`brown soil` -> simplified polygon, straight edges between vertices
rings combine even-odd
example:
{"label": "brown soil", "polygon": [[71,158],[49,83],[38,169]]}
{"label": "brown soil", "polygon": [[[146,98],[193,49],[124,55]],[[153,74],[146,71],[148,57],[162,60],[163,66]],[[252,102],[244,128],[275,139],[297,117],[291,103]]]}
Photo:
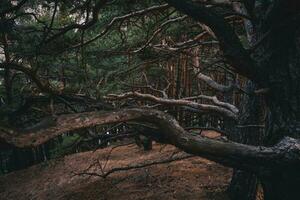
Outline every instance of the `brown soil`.
{"label": "brown soil", "polygon": [[[125,200],[150,199],[169,200],[173,199],[184,200],[224,200],[228,199],[225,192],[226,187],[230,179],[231,170],[215,163],[198,157],[189,158],[175,162],[126,171],[119,171],[111,174],[105,179],[93,176],[73,175],[83,171],[97,161],[100,162],[104,172],[117,167],[123,167],[156,161],[168,159],[172,156],[184,155],[181,152],[174,155],[178,150],[171,146],[164,146],[155,144],[152,151],[146,152],[134,145],[123,146],[116,148],[109,148],[98,150],[94,152],[86,152],[68,156],[37,165],[21,171],[16,172],[0,177],[0,200],[26,200],[30,199],[55,200],[100,200],[104,199],[113,200]],[[100,165],[90,168],[89,172],[93,172],[101,174]]]}

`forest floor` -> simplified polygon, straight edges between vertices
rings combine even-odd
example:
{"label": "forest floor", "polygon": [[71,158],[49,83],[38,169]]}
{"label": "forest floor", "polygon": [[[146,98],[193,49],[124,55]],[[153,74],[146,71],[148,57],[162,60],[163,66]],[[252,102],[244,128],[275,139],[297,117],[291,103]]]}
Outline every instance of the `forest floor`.
{"label": "forest floor", "polygon": [[33,166],[27,169],[11,173],[0,177],[0,199],[3,200],[55,200],[115,200],[160,199],[169,200],[173,199],[184,200],[225,200],[227,199],[225,190],[230,180],[231,170],[208,160],[197,157],[193,157],[169,163],[149,166],[144,168],[121,171],[117,171],[104,178],[95,176],[81,175],[77,174],[88,171],[93,173],[104,174],[114,168],[122,168],[130,166],[138,166],[155,162],[188,156],[171,146],[154,144],[153,150],[146,152],[139,148],[134,144],[122,146],[105,148],[92,152],[85,152],[76,154],[53,160]]}

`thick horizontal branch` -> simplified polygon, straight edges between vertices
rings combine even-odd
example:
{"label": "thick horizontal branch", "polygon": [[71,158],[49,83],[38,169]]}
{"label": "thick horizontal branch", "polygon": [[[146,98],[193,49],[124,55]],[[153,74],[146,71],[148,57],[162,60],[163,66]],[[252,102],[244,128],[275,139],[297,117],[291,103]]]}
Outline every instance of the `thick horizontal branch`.
{"label": "thick horizontal branch", "polygon": [[300,163],[299,151],[300,147],[298,140],[287,138],[277,145],[271,148],[250,146],[227,141],[217,140],[210,139],[191,134],[185,131],[173,117],[163,112],[157,110],[139,109],[127,109],[123,110],[106,112],[105,113],[97,112],[64,115],[46,120],[47,124],[41,123],[34,127],[22,131],[12,130],[8,130],[4,128],[0,128],[0,139],[10,144],[20,147],[31,147],[39,145],[46,142],[51,139],[68,131],[99,125],[129,121],[135,121],[151,123],[157,127],[160,131],[155,135],[160,135],[163,140],[177,147],[190,154],[201,156],[228,166],[257,172],[263,168],[274,169],[274,165],[283,168],[291,164],[296,167],[299,167]]}

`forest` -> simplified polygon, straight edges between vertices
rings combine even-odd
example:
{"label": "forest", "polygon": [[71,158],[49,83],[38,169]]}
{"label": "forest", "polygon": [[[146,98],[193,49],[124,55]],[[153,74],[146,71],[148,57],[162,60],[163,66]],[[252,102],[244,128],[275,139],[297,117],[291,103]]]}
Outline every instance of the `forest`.
{"label": "forest", "polygon": [[0,0],[0,199],[7,200],[47,199],[70,200],[84,199],[95,200],[139,199],[268,200],[300,200],[300,91],[300,0],[59,0]]}

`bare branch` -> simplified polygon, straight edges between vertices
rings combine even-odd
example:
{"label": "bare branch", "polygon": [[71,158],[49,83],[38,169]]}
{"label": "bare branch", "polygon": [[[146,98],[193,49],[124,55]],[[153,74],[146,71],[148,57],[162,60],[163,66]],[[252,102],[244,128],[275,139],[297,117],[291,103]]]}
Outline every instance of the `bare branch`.
{"label": "bare branch", "polygon": [[110,175],[116,172],[128,171],[131,170],[144,168],[149,167],[154,165],[158,165],[165,164],[182,160],[188,159],[196,156],[191,155],[185,155],[187,154],[179,156],[173,157],[171,157],[166,159],[148,162],[139,164],[122,167],[113,168],[110,170],[109,170],[106,172],[103,171],[102,173],[92,172],[87,171],[78,173],[75,173],[75,175],[82,175],[93,176],[97,176],[102,178],[106,178]]}
{"label": "bare branch", "polygon": [[145,88],[143,89],[148,89],[154,92],[161,94],[163,97],[164,98],[168,98],[167,91],[169,88],[171,84],[172,83],[168,82],[167,86],[162,90],[157,89],[150,85],[143,86],[137,85],[132,85],[124,83],[123,84],[132,88],[137,88],[141,89]]}
{"label": "bare branch", "polygon": [[197,95],[199,96],[191,97],[184,98],[182,99],[189,100],[204,99],[212,101],[215,105],[221,106],[227,108],[233,112],[235,113],[239,113],[239,110],[233,105],[229,103],[219,101],[216,96],[211,96],[201,95]]}
{"label": "bare branch", "polygon": [[92,18],[91,20],[86,22],[82,24],[77,24],[77,23],[69,25],[65,27],[61,28],[61,30],[57,33],[55,34],[45,41],[47,43],[66,33],[71,30],[76,29],[78,29],[83,30],[88,28],[95,24],[98,20],[98,17],[100,9],[107,3],[107,0],[98,0],[93,8],[92,13]]}
{"label": "bare branch", "polygon": [[[201,98],[205,98],[214,102],[216,104],[214,105],[204,104],[200,104],[196,102],[194,102],[188,99],[172,99],[156,97],[156,96],[149,94],[144,94],[137,92],[129,92],[119,95],[111,94],[106,97],[106,99],[111,100],[119,100],[131,98],[136,98],[138,99],[151,101],[156,103],[168,105],[172,105],[188,107],[198,110],[198,112],[215,113],[219,114],[226,117],[231,118],[236,120],[237,119],[238,109],[234,108],[233,104],[230,107],[228,103],[221,102],[215,97],[201,96]],[[197,97],[200,98],[200,96]]]}
{"label": "bare branch", "polygon": [[152,41],[154,40],[155,36],[159,34],[163,29],[166,26],[172,23],[180,21],[187,19],[187,16],[186,15],[184,16],[171,19],[168,20],[161,24],[157,30],[156,29],[152,35],[143,46],[133,51],[132,53],[137,53],[143,50],[148,46],[149,46]]}
{"label": "bare branch", "polygon": [[160,5],[154,6],[144,9],[133,12],[127,14],[122,16],[114,17],[104,28],[100,33],[91,39],[80,44],[72,46],[71,48],[75,48],[90,44],[91,43],[102,37],[112,28],[114,24],[120,21],[123,21],[129,18],[143,15],[147,13],[159,10],[163,10],[169,8],[169,5],[167,4],[162,4],[164,5]]}
{"label": "bare branch", "polygon": [[228,85],[228,86],[221,84],[220,84],[215,81],[210,77],[202,73],[201,72],[201,67],[199,59],[198,50],[200,49],[196,48],[195,48],[193,52],[193,70],[196,75],[196,77],[200,80],[204,82],[213,89],[224,93],[232,91],[234,88],[235,90],[235,85],[233,84]]}
{"label": "bare branch", "polygon": [[201,73],[199,69],[194,68],[194,70],[196,73],[197,78],[202,81],[204,81],[207,85],[216,90],[224,93],[232,91],[235,87],[235,85],[233,84],[226,85],[220,84],[215,81],[210,77],[202,73]]}

